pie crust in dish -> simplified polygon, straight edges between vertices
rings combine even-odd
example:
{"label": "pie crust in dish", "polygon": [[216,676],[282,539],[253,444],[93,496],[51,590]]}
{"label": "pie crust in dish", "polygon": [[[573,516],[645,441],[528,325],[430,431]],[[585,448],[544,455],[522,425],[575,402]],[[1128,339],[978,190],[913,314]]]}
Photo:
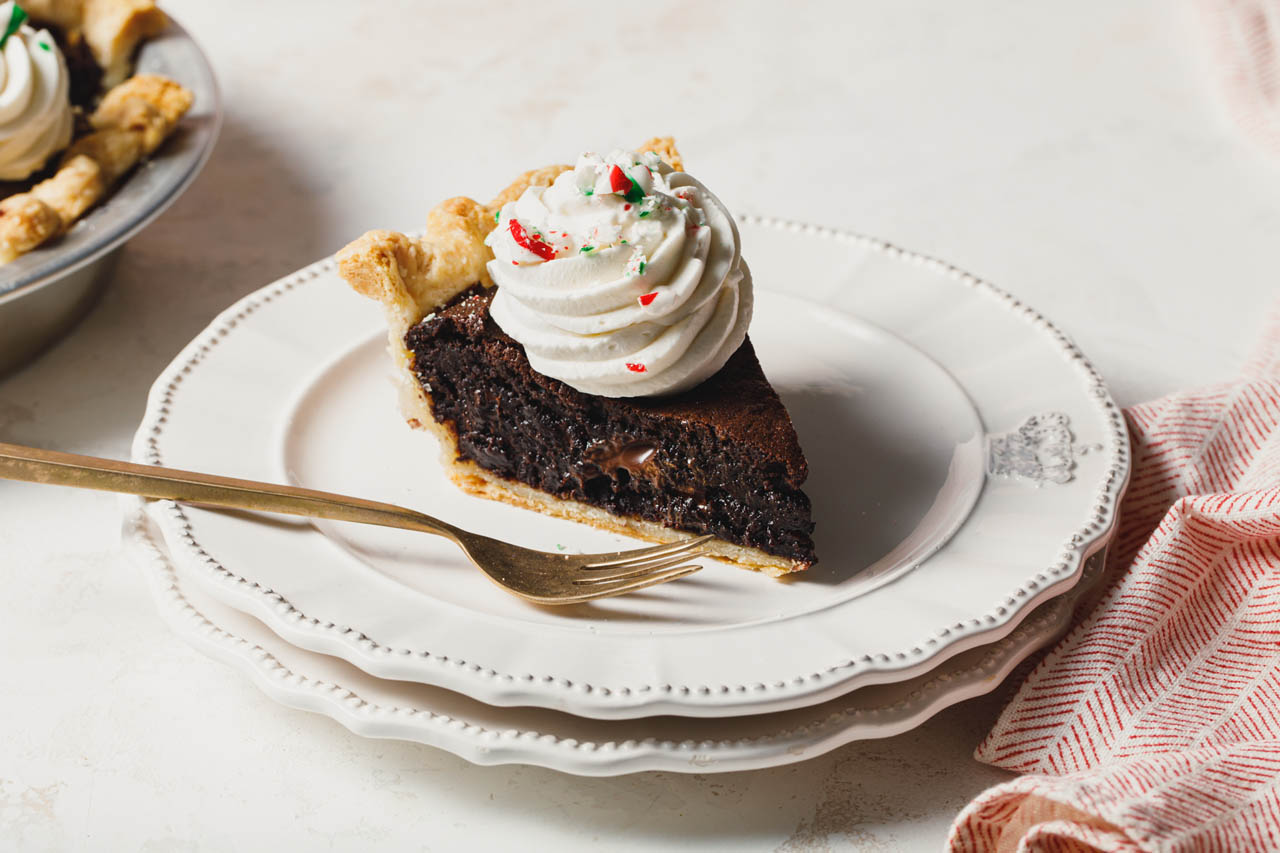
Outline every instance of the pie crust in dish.
{"label": "pie crust in dish", "polygon": [[61,235],[110,193],[113,186],[164,142],[193,104],[193,93],[174,81],[152,73],[129,76],[135,51],[143,40],[160,34],[169,22],[152,0],[24,0],[19,4],[35,26],[55,28],[61,35],[59,49],[83,74],[72,73],[72,105],[77,114],[75,135],[68,148],[54,152],[41,170],[23,181],[6,183],[0,197],[0,266]]}

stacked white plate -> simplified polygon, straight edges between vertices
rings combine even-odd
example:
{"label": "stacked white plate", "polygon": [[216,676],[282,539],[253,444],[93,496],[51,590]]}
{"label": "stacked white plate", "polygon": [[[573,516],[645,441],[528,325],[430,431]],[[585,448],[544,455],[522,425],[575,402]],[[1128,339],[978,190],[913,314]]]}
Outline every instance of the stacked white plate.
{"label": "stacked white plate", "polygon": [[[642,593],[574,607],[546,608],[522,602],[489,583],[449,542],[419,533],[201,509],[167,502],[129,502],[127,529],[170,625],[198,647],[241,668],[278,701],[333,717],[358,734],[419,740],[480,763],[525,762],[593,776],[655,769],[700,772],[754,768],[804,760],[848,741],[900,733],[956,701],[990,690],[1020,660],[1058,635],[1097,571],[1128,476],[1128,446],[1123,420],[1095,371],[1064,335],[1016,299],[952,267],[858,236],[747,216],[740,226],[758,286],[751,334],[764,369],[790,411],[809,461],[819,566],[781,582],[710,561],[698,575]],[[302,485],[411,506],[473,530],[543,550],[604,551],[636,545],[622,537],[463,495],[447,481],[431,438],[407,427],[398,415],[379,311],[348,290],[327,259],[251,295],[217,318],[158,379],[133,449],[136,461]]]}

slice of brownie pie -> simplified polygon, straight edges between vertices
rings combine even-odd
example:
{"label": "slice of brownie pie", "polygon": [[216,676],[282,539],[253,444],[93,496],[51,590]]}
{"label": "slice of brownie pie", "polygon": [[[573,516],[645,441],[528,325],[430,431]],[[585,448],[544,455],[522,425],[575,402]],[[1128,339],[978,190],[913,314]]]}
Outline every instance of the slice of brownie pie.
{"label": "slice of brownie pie", "polygon": [[686,173],[671,139],[653,139],[636,151],[581,155],[576,167],[558,166],[527,172],[486,206],[467,198],[449,199],[430,212],[424,238],[372,230],[338,253],[340,272],[354,289],[384,304],[393,356],[403,377],[402,409],[410,424],[436,433],[452,480],[470,493],[651,540],[668,541],[710,533],[716,537],[705,552],[747,568],[779,576],[814,564],[810,501],[801,490],[808,469],[789,416],[765,377],[746,332],[752,314],[752,285],[734,222],[718,199]]}

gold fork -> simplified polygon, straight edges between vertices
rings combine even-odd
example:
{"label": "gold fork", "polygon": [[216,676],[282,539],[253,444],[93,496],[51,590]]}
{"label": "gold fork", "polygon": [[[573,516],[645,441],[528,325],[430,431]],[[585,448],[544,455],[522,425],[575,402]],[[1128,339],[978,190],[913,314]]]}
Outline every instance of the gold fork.
{"label": "gold fork", "polygon": [[699,564],[680,564],[702,548],[711,535],[638,550],[576,555],[547,553],[517,546],[463,530],[436,518],[398,506],[312,490],[0,443],[0,478],[108,491],[200,504],[356,522],[420,531],[442,536],[458,544],[469,559],[499,586],[525,599],[542,604],[571,604],[624,594],[681,578],[700,570]]}

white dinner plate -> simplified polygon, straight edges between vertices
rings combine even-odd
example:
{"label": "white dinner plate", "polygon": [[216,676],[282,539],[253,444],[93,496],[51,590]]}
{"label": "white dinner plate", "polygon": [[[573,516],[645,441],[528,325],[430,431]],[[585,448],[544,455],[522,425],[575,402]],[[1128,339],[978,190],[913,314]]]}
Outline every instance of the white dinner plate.
{"label": "white dinner plate", "polygon": [[[446,687],[492,705],[533,705],[598,718],[752,715],[816,704],[868,685],[906,680],[937,667],[944,659],[1007,635],[1032,608],[1076,584],[1086,557],[1103,547],[1127,476],[1127,437],[1120,413],[1086,359],[1044,319],[1008,295],[955,269],[866,238],[749,217],[740,226],[758,287],[751,335],[763,366],[791,413],[808,459],[820,565],[784,583],[707,560],[702,573],[652,591],[570,608],[533,606],[494,587],[442,538],[380,528],[231,513],[164,504],[158,518],[176,561],[221,601],[255,616],[293,645],[340,657],[373,675]],[[605,551],[629,546],[625,538],[459,493],[440,470],[434,440],[402,423],[382,352],[380,311],[344,286],[331,261],[323,261],[247,297],[215,320],[156,381],[133,451],[138,461],[304,485],[410,506],[479,532],[547,550]]]}
{"label": "white dinner plate", "polygon": [[1069,592],[1043,604],[1002,640],[955,656],[931,672],[906,681],[862,688],[821,704],[768,714],[709,720],[669,716],[627,720],[594,720],[545,709],[494,707],[438,687],[379,679],[339,659],[291,646],[257,620],[218,601],[176,568],[153,520],[140,499],[126,498],[125,540],[135,555],[165,621],[193,647],[244,672],[270,697],[290,707],[325,714],[360,736],[413,741],[440,748],[479,765],[528,764],[586,776],[609,776],[648,770],[707,773],[757,769],[806,761],[852,741],[888,737],[912,729],[952,704],[992,691],[1019,662],[1063,633],[1080,598],[1101,588],[1103,551],[1088,559],[1081,582]]}

